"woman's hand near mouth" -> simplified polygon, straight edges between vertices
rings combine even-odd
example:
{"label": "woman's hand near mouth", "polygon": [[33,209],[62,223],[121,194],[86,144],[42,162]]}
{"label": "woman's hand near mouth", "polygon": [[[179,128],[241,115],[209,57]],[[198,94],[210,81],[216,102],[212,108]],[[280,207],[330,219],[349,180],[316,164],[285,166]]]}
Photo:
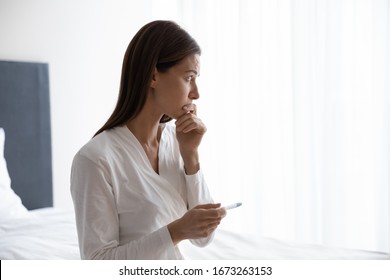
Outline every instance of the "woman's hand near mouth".
{"label": "woman's hand near mouth", "polygon": [[204,135],[207,130],[206,126],[203,123],[196,115],[196,104],[189,104],[184,106],[183,107],[183,115],[176,120],[176,136],[179,144],[180,152],[184,162],[186,172],[188,175],[195,174],[200,168],[198,153],[198,148]]}

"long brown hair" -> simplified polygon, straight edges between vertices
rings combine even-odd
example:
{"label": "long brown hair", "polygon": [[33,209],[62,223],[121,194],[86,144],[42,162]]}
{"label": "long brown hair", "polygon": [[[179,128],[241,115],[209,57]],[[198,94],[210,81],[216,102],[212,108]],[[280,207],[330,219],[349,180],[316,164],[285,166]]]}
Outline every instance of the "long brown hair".
{"label": "long brown hair", "polygon": [[[136,117],[143,107],[145,103],[147,95],[151,82],[155,67],[160,72],[166,71],[171,67],[179,63],[182,59],[191,54],[201,54],[200,48],[196,41],[183,29],[178,25],[171,21],[159,21],[150,22],[141,28],[130,42],[125,54],[123,62],[119,95],[116,106],[112,114],[105,124],[96,132],[95,136],[104,131],[123,124],[127,121]],[[164,115],[159,122],[166,122],[172,119],[168,116]]]}

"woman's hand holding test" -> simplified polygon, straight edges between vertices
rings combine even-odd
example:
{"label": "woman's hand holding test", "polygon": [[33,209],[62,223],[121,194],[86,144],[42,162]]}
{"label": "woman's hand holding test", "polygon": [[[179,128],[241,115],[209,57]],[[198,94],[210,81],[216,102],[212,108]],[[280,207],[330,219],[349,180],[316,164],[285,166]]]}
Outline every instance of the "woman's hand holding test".
{"label": "woman's hand holding test", "polygon": [[182,218],[176,220],[168,225],[168,229],[171,235],[172,240],[175,245],[181,241],[187,239],[194,239],[205,238],[211,235],[213,231],[217,228],[221,221],[226,215],[226,211],[224,208],[220,208],[221,204],[217,203],[218,204],[207,204],[199,205],[193,208],[184,214]]}
{"label": "woman's hand holding test", "polygon": [[190,104],[183,107],[183,115],[176,120],[176,135],[179,145],[181,155],[184,161],[185,169],[188,175],[194,174],[198,171],[200,167],[199,165],[198,148],[201,142],[203,136],[207,130],[206,126],[203,123],[196,115],[196,104]]}

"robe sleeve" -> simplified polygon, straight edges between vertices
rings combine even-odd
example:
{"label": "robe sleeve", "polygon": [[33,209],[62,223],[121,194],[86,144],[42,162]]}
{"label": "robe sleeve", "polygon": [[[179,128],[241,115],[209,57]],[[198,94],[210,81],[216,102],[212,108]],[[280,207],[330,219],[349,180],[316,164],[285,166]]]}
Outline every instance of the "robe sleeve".
{"label": "robe sleeve", "polygon": [[[207,185],[201,170],[198,171],[198,172],[192,175],[185,175],[186,184],[187,188],[187,197],[188,209],[191,209],[196,206],[200,204],[204,204],[213,203],[213,200],[211,196]],[[213,232],[209,237],[205,238],[197,239],[191,239],[190,242],[196,246],[203,247],[209,244],[212,240],[214,236]]]}
{"label": "robe sleeve", "polygon": [[74,203],[80,251],[82,259],[177,259],[174,247],[167,225],[141,238],[122,245],[119,244],[119,218],[112,187],[109,181],[109,173],[104,169],[102,165],[95,163],[85,156],[78,153],[73,160],[71,176],[71,192]]}

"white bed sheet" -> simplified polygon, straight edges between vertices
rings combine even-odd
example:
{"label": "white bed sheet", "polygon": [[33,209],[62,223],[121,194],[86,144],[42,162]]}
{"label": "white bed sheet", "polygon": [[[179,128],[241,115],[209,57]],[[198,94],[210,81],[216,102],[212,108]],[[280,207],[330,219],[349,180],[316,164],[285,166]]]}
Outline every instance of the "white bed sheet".
{"label": "white bed sheet", "polygon": [[80,259],[75,222],[74,213],[72,210],[68,210],[52,208],[42,208],[42,209],[30,211],[31,215],[28,217],[5,222],[0,225],[0,259],[5,260],[9,259],[26,260],[66,259],[75,260]]}
{"label": "white bed sheet", "polygon": [[[68,210],[52,208],[46,208],[38,210],[30,211],[31,215],[25,218],[10,220],[0,224],[0,259],[25,259],[29,260],[62,259],[75,260],[80,259],[74,215],[73,210]],[[253,234],[237,233],[222,230],[218,230],[212,243],[203,248],[196,247],[186,241],[182,242],[180,246],[182,253],[186,259],[203,260],[244,259],[265,259],[274,260],[285,259],[289,260],[298,259],[348,259],[352,260],[363,259],[390,259],[390,255],[385,253],[335,248],[312,245],[306,245],[259,237]]]}
{"label": "white bed sheet", "polygon": [[182,242],[181,247],[182,254],[186,259],[203,260],[211,259],[218,260],[228,259],[255,260],[340,260],[344,259],[353,260],[367,260],[372,259],[383,260],[390,259],[390,255],[385,253],[360,250],[345,249],[341,248],[336,248],[325,246],[301,244],[293,242],[261,237],[255,234],[233,232],[222,230],[218,230],[212,243],[204,248],[195,248],[188,242]]}

